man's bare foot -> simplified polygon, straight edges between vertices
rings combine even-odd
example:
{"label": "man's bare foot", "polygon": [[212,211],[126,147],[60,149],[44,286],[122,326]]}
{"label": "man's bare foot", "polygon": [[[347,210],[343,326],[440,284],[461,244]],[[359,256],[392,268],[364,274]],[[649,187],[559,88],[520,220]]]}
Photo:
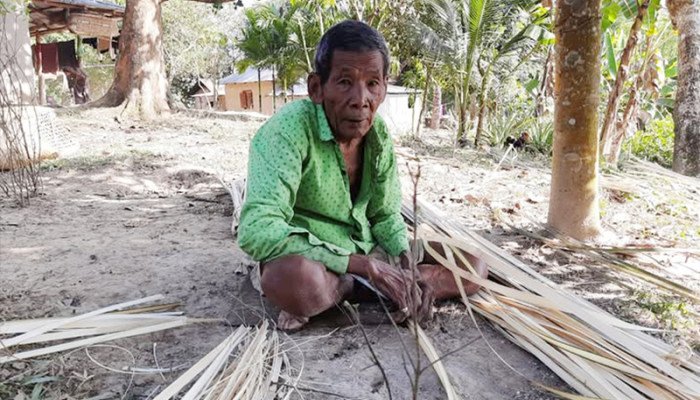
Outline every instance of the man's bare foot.
{"label": "man's bare foot", "polygon": [[278,317],[278,321],[277,325],[278,329],[286,331],[293,331],[301,329],[310,320],[306,317],[297,316],[289,313],[285,311],[281,311]]}

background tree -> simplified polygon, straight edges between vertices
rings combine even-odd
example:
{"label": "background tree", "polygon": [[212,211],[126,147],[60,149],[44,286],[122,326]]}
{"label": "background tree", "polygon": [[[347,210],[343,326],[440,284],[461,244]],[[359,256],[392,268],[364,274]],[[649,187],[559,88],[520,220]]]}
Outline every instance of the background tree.
{"label": "background tree", "polygon": [[598,187],[598,114],[600,74],[601,31],[600,0],[574,0],[556,2],[555,35],[556,40],[555,49],[556,56],[554,136],[551,189],[548,222],[553,228],[580,240],[591,239],[598,235],[600,230]]}
{"label": "background tree", "polygon": [[497,67],[510,73],[511,66],[499,62],[508,57],[520,55],[522,61],[518,62],[512,69],[516,69],[529,57],[530,53],[536,50],[535,46],[541,43],[546,43],[549,32],[546,26],[549,19],[549,13],[534,13],[529,10],[535,6],[538,1],[520,3],[522,13],[517,13],[517,9],[511,13],[511,20],[519,15],[529,20],[524,27],[511,36],[505,32],[501,35],[495,35],[491,42],[488,46],[484,46],[484,50],[479,58],[479,63],[483,60],[486,66],[479,69],[481,73],[481,83],[478,96],[479,100],[479,114],[474,143],[475,147],[479,145],[486,117],[487,101],[492,70]]}
{"label": "background tree", "polygon": [[[231,4],[219,7],[185,0],[169,0],[162,5],[164,34],[163,39],[166,73],[170,82],[170,103],[180,103],[186,106],[191,106],[191,99],[187,97],[193,86],[201,79],[211,80],[213,84],[212,90],[216,92],[218,81],[221,77],[231,73],[239,52],[235,45],[235,35],[238,31],[243,19],[242,13],[234,8]],[[189,16],[183,19],[183,15]],[[219,96],[215,93],[215,99]]]}
{"label": "background tree", "polygon": [[[127,0],[125,14],[121,31],[119,45],[119,54],[115,68],[115,76],[113,84],[104,96],[90,105],[100,107],[116,107],[126,102],[128,108],[135,110],[142,118],[150,118],[170,110],[167,100],[168,84],[165,67],[163,45],[163,30],[161,4],[161,0]],[[214,0],[194,0],[206,3],[214,3]],[[220,4],[229,0],[215,0]]]}
{"label": "background tree", "polygon": [[[634,5],[637,9],[636,17],[630,29],[627,41],[620,57],[619,63],[614,63],[614,60],[608,63],[616,65],[616,75],[613,87],[609,95],[606,109],[601,129],[600,140],[600,144],[603,150],[603,154],[609,163],[615,160],[612,154],[612,140],[615,135],[615,131],[617,119],[617,112],[618,104],[622,94],[623,85],[627,80],[633,53],[637,45],[639,35],[650,4],[652,0],[644,0],[638,5],[635,0]],[[654,6],[658,6],[658,1],[656,1]],[[606,38],[610,38],[609,34]]]}
{"label": "background tree", "polygon": [[[317,4],[310,2],[296,1],[292,2],[273,2],[256,6],[245,11],[245,24],[242,30],[238,45],[244,57],[237,63],[237,69],[241,72],[251,67],[260,68],[271,68],[273,72],[273,91],[277,92],[277,80],[282,82],[281,88],[285,92],[301,78],[312,70],[313,54],[312,50],[320,39],[322,25],[320,21],[315,20],[318,16],[313,10]],[[336,22],[327,15],[323,21],[330,22]],[[276,109],[276,95],[273,99],[273,109]]]}
{"label": "background tree", "polygon": [[673,170],[686,175],[700,177],[700,3],[695,0],[668,0],[668,6],[673,23],[679,33],[678,50],[678,83],[673,117],[675,125],[675,134],[673,164]]}

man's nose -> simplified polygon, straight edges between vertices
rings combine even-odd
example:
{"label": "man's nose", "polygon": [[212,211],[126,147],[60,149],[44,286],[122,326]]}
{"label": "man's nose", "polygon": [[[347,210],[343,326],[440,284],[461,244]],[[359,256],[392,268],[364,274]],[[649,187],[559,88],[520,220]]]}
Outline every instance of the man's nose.
{"label": "man's nose", "polygon": [[369,107],[369,101],[370,95],[369,91],[367,87],[364,83],[356,83],[352,88],[350,92],[350,106],[358,108],[364,108]]}

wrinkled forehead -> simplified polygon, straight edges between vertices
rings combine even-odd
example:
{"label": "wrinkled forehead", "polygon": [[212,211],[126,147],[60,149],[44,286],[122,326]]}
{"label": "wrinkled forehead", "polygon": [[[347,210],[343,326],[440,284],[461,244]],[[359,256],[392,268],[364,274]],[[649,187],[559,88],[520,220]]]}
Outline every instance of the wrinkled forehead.
{"label": "wrinkled forehead", "polygon": [[384,61],[381,52],[377,50],[362,50],[360,51],[335,49],[332,53],[330,75],[347,74],[354,74],[369,75],[383,77],[384,67]]}

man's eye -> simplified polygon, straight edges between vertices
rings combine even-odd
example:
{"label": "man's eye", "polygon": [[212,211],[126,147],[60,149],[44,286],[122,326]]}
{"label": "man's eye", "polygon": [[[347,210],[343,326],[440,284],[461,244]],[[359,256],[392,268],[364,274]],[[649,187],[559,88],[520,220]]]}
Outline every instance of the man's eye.
{"label": "man's eye", "polygon": [[368,85],[371,87],[375,87],[375,86],[379,85],[379,82],[374,80],[372,81],[370,81]]}
{"label": "man's eye", "polygon": [[350,85],[351,83],[349,79],[342,79],[337,82],[341,85]]}

